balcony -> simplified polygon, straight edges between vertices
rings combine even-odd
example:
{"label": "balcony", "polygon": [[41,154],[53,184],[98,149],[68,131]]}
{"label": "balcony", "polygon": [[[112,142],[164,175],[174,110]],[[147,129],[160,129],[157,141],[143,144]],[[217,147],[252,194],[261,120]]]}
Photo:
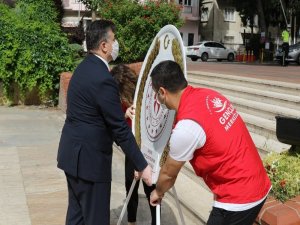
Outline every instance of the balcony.
{"label": "balcony", "polygon": [[183,0],[182,2],[178,2],[182,5],[182,9],[181,16],[186,20],[194,21],[198,21],[200,20],[199,9],[199,0],[192,0],[190,1],[190,5],[186,5],[183,3],[187,2]]}
{"label": "balcony", "polygon": [[76,11],[85,11],[86,9],[85,5],[80,2],[76,0],[63,0],[62,3],[63,6],[65,10]]}

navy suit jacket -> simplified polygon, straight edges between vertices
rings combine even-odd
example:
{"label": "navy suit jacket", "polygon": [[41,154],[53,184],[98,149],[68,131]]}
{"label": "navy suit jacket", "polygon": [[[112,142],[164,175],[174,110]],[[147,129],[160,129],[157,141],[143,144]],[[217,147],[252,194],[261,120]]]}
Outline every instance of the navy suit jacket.
{"label": "navy suit jacket", "polygon": [[126,155],[134,164],[138,171],[141,171],[148,165],[142,154],[138,146],[132,133],[125,120],[121,105],[118,87],[104,62],[95,55],[89,54],[80,64],[76,69],[70,81],[67,94],[67,107],[66,118],[59,145],[57,158],[58,162],[58,167],[72,176],[95,182],[111,182],[112,148],[113,140],[118,143]]}

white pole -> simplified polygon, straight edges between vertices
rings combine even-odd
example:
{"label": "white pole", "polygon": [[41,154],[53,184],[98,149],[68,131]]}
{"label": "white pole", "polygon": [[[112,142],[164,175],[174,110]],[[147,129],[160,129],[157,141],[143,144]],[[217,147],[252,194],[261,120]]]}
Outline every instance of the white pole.
{"label": "white pole", "polygon": [[179,213],[181,221],[181,224],[184,225],[185,225],[185,223],[181,207],[179,202],[177,193],[174,185],[172,189],[173,191],[173,193],[175,197],[176,203]]}
{"label": "white pole", "polygon": [[160,225],[160,221],[161,223],[160,218],[160,204],[156,206],[156,225]]}
{"label": "white pole", "polygon": [[282,0],[280,0],[281,5],[284,17],[286,22],[286,26],[288,26],[286,15],[283,7]]}
{"label": "white pole", "polygon": [[296,32],[297,26],[296,25],[297,21],[297,17],[298,16],[294,15],[294,44],[296,44],[297,39],[296,41],[297,37],[297,30]]}
{"label": "white pole", "polygon": [[121,212],[117,225],[120,225],[124,216],[126,208],[127,208],[128,203],[130,199],[136,183],[136,180],[134,179],[131,186],[127,197]]}

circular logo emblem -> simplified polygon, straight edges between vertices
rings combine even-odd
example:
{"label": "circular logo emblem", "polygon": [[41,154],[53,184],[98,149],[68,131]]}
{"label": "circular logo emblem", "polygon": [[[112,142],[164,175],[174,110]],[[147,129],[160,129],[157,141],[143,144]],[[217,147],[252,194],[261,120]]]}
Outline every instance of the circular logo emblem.
{"label": "circular logo emblem", "polygon": [[162,109],[162,108],[157,98],[157,94],[153,91],[152,86],[152,82],[149,82],[146,91],[145,112],[145,118],[146,132],[149,139],[153,142],[154,142],[159,139],[166,125],[169,114],[169,110],[165,109]]}

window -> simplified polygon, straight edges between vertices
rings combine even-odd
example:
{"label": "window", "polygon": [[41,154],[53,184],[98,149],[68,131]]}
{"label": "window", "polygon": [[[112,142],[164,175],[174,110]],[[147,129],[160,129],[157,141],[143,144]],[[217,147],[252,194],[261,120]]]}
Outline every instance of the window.
{"label": "window", "polygon": [[184,0],[184,5],[187,6],[191,6],[191,1],[193,0]]}
{"label": "window", "polygon": [[214,47],[218,48],[222,48],[225,49],[225,48],[222,44],[218,43],[214,43]]}
{"label": "window", "polygon": [[209,16],[208,12],[208,8],[207,7],[205,8],[201,8],[201,22],[207,22],[208,20],[208,16]]}
{"label": "window", "polygon": [[212,42],[208,42],[203,45],[206,47],[214,47],[214,44]]}
{"label": "window", "polygon": [[234,42],[234,36],[224,36],[224,42],[227,43],[233,44]]}
{"label": "window", "polygon": [[[253,25],[254,27],[258,27],[258,15],[254,15],[253,20]],[[247,26],[251,26],[250,20],[248,18],[247,22]]]}
{"label": "window", "polygon": [[227,21],[231,22],[235,22],[235,9],[233,8],[225,8],[224,11],[224,20]]}

